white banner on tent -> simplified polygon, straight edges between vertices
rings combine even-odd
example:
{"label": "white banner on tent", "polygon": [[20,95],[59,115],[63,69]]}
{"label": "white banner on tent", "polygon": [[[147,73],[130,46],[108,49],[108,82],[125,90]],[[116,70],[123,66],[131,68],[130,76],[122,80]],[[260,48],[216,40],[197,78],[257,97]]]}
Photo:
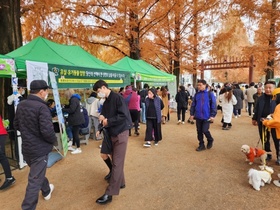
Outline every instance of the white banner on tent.
{"label": "white banner on tent", "polygon": [[30,61],[26,61],[27,77],[27,87],[29,91],[30,89],[30,85],[31,81],[36,80],[45,80],[48,84],[48,65],[47,63],[39,62]]}

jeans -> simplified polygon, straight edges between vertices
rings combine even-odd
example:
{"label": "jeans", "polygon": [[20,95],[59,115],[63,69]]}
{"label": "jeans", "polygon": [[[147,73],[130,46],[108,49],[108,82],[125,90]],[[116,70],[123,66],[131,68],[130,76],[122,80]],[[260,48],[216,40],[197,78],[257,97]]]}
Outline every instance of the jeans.
{"label": "jeans", "polygon": [[241,115],[241,109],[233,109],[233,112],[234,116]]}
{"label": "jeans", "polygon": [[141,102],[142,109],[141,107],[142,110],[141,115],[142,123],[146,123],[146,106],[144,102]]}
{"label": "jeans", "polygon": [[69,126],[69,124],[66,128],[66,132],[69,139],[73,139],[72,126]]}
{"label": "jeans", "polygon": [[199,146],[202,147],[206,146],[204,144],[203,135],[205,135],[207,139],[208,142],[213,142],[214,140],[211,135],[210,131],[209,130],[210,126],[210,122],[206,120],[198,119],[196,119],[197,136],[199,142]]}

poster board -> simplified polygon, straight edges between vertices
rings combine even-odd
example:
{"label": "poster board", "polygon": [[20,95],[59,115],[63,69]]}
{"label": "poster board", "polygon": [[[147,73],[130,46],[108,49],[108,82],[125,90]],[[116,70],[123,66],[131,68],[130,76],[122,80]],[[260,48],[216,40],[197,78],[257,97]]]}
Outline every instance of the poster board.
{"label": "poster board", "polygon": [[55,104],[56,109],[57,113],[59,126],[60,130],[60,137],[57,141],[61,141],[62,151],[63,151],[63,155],[66,156],[68,149],[68,144],[67,139],[66,128],[64,119],[61,106],[59,94],[56,80],[55,75],[53,72],[49,72],[50,82],[53,89],[53,93]]}
{"label": "poster board", "polygon": [[27,87],[29,91],[30,89],[30,83],[34,80],[45,80],[47,84],[48,82],[48,65],[47,63],[39,62],[30,61],[26,61],[27,79]]}

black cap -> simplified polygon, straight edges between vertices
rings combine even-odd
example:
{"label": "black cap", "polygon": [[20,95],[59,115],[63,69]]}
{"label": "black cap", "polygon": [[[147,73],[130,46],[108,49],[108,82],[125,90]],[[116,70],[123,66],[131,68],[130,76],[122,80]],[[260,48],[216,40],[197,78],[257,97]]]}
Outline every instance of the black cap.
{"label": "black cap", "polygon": [[30,90],[36,90],[47,89],[51,89],[53,88],[49,87],[45,80],[33,80],[30,84]]}

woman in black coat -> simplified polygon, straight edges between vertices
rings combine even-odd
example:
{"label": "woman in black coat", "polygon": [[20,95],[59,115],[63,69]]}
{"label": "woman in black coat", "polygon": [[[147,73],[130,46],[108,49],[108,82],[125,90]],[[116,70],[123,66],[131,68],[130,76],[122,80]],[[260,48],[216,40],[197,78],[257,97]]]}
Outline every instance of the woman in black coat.
{"label": "woman in black coat", "polygon": [[[186,91],[184,86],[183,85],[179,87],[179,90],[175,97],[175,99],[177,103],[177,112],[178,124],[182,123],[183,125],[185,122],[185,115],[187,108],[189,95],[188,91]],[[182,115],[182,122],[181,119],[181,113]]]}
{"label": "woman in black coat", "polygon": [[[69,147],[68,150],[72,151],[71,154],[78,154],[82,152],[80,146],[79,132],[80,126],[81,124],[85,123],[85,122],[82,105],[80,101],[81,99],[80,95],[76,94],[75,94],[73,89],[67,89],[64,94],[65,96],[69,101],[69,105],[62,109],[62,111],[68,113],[68,125],[72,127],[73,138],[72,147]],[[73,147],[76,143],[77,148],[75,150]]]}

